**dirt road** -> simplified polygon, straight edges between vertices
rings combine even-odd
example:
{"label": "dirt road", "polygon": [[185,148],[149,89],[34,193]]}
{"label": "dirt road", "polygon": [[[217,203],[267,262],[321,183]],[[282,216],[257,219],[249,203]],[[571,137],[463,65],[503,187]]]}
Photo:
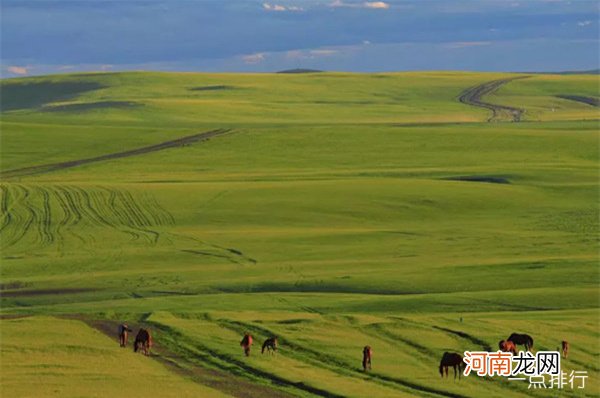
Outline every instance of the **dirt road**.
{"label": "dirt road", "polygon": [[459,101],[465,104],[485,108],[492,111],[492,116],[488,118],[488,122],[496,121],[509,120],[515,122],[521,121],[522,114],[526,111],[524,109],[503,105],[493,104],[482,100],[482,97],[491,94],[496,91],[502,86],[514,80],[526,78],[529,76],[519,76],[491,81],[472,87],[462,92],[459,97]]}
{"label": "dirt road", "polygon": [[27,176],[46,173],[75,167],[87,164],[103,161],[136,156],[190,144],[226,134],[232,131],[228,129],[218,129],[187,136],[153,145],[138,148],[126,151],[102,155],[95,157],[68,161],[27,167],[23,168],[9,170],[0,172],[0,178],[10,178]]}

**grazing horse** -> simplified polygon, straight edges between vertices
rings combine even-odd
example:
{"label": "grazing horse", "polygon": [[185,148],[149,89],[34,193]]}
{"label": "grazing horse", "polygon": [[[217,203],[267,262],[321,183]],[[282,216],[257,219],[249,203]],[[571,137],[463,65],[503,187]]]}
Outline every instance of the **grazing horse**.
{"label": "grazing horse", "polygon": [[362,363],[363,369],[366,373],[367,370],[371,370],[372,350],[370,346],[365,346],[363,349],[363,358]]}
{"label": "grazing horse", "polygon": [[148,356],[150,352],[150,349],[153,344],[151,335],[148,329],[141,328],[140,329],[136,336],[134,344],[134,353],[141,349],[145,355]]}
{"label": "grazing horse", "polygon": [[518,345],[524,345],[526,349],[526,351],[531,351],[531,350],[533,346],[533,341],[532,337],[526,334],[522,334],[512,333],[507,340],[513,342],[515,346]]}
{"label": "grazing horse", "polygon": [[268,353],[274,354],[277,350],[278,344],[278,340],[277,336],[275,336],[265,340],[262,346],[261,354],[264,354],[265,350],[266,349]]}
{"label": "grazing horse", "polygon": [[454,379],[456,379],[457,373],[457,367],[458,369],[458,374],[459,380],[461,377],[463,363],[463,359],[461,355],[454,353],[445,352],[442,357],[439,367],[439,371],[442,378],[444,377],[444,369],[447,378],[448,376],[448,370],[451,365],[454,371]]}
{"label": "grazing horse", "polygon": [[509,352],[513,354],[513,355],[517,355],[517,350],[515,344],[511,341],[501,340],[498,345],[501,352]]}
{"label": "grazing horse", "polygon": [[128,326],[126,323],[122,323],[124,324],[120,324],[118,328],[118,332],[120,347],[126,347],[126,346],[128,342],[128,334],[129,332],[133,332]]}
{"label": "grazing horse", "polygon": [[248,333],[245,333],[245,334],[243,338],[240,343],[240,346],[242,346],[244,350],[244,354],[247,356],[251,355],[250,354],[251,345],[253,344],[253,340],[252,336]]}
{"label": "grazing horse", "polygon": [[568,358],[569,346],[569,342],[563,340],[561,343],[562,352],[563,356],[565,359]]}

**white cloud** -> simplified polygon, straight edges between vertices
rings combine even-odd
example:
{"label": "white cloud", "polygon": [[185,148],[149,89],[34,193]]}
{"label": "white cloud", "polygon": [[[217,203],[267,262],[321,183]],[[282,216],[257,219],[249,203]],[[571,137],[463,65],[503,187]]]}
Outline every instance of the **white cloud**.
{"label": "white cloud", "polygon": [[256,54],[251,54],[242,56],[242,60],[247,64],[256,64],[260,63],[265,60],[265,53],[254,53]]}
{"label": "white cloud", "polygon": [[383,9],[387,9],[389,8],[389,4],[386,3],[381,1],[377,1],[375,2],[367,2],[363,3],[364,7],[366,8]]}
{"label": "white cloud", "polygon": [[493,44],[489,41],[465,41],[463,42],[455,42],[447,43],[445,46],[446,48],[455,49],[465,48],[472,47],[487,46]]}
{"label": "white cloud", "polygon": [[339,50],[331,49],[311,49],[307,50],[290,50],[285,52],[285,57],[288,59],[298,60],[307,59],[313,59],[321,57],[327,57],[335,55],[339,53]]}
{"label": "white cloud", "polygon": [[311,50],[309,51],[310,55],[317,56],[329,56],[337,54],[338,52],[337,50],[325,49],[314,49],[316,50]]}
{"label": "white cloud", "polygon": [[391,6],[389,4],[382,1],[367,2],[357,3],[347,3],[341,0],[335,0],[328,6],[335,8],[345,7],[350,8],[359,8],[382,9],[387,9]]}
{"label": "white cloud", "polygon": [[285,6],[278,4],[263,3],[263,9],[269,11],[276,11],[280,12],[287,11],[303,11],[303,8],[296,6]]}
{"label": "white cloud", "polygon": [[587,26],[591,24],[592,22],[589,20],[584,20],[586,21],[581,21],[577,22],[577,25],[581,27]]}
{"label": "white cloud", "polygon": [[13,74],[20,75],[25,75],[29,74],[29,71],[30,67],[22,66],[8,66],[6,70],[11,73]]}

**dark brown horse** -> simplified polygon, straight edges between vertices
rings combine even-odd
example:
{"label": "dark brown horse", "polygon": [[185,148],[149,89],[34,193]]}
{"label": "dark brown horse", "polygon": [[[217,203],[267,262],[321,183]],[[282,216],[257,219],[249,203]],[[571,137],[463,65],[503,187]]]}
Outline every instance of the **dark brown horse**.
{"label": "dark brown horse", "polygon": [[533,346],[533,339],[530,335],[524,334],[512,333],[507,340],[513,342],[515,346],[518,345],[523,345],[527,351],[531,351],[531,350]]}
{"label": "dark brown horse", "polygon": [[128,342],[128,333],[133,331],[128,327],[129,326],[125,323],[119,325],[118,331],[119,341],[121,347],[126,347],[126,346]]}
{"label": "dark brown horse", "polygon": [[250,350],[253,343],[253,339],[251,335],[249,333],[245,333],[244,337],[243,338],[240,343],[240,346],[242,346],[244,350],[244,354],[247,356],[251,355],[250,354]]}
{"label": "dark brown horse", "polygon": [[151,335],[148,329],[141,328],[136,336],[134,343],[134,352],[141,350],[147,357],[150,353],[150,349],[153,344]]}
{"label": "dark brown horse", "polygon": [[513,354],[513,355],[517,355],[517,350],[515,345],[512,341],[502,340],[501,340],[498,345],[499,346],[499,350],[505,352],[509,352]]}
{"label": "dark brown horse", "polygon": [[278,340],[277,336],[275,336],[265,340],[262,346],[262,348],[261,353],[264,354],[265,350],[266,349],[268,353],[274,354],[277,350],[278,344]]}
{"label": "dark brown horse", "polygon": [[561,344],[562,352],[563,356],[565,359],[568,358],[569,348],[569,342],[567,341],[562,341]]}
{"label": "dark brown horse", "polygon": [[365,372],[372,369],[371,368],[372,354],[372,350],[370,346],[365,346],[363,349],[363,358],[362,363],[363,369]]}
{"label": "dark brown horse", "polygon": [[463,364],[464,364],[462,356],[456,353],[445,352],[442,357],[439,367],[439,372],[442,378],[444,377],[444,369],[447,378],[448,376],[448,370],[451,365],[454,371],[454,379],[456,379],[457,373],[458,368],[458,375],[459,379],[461,378],[462,368]]}

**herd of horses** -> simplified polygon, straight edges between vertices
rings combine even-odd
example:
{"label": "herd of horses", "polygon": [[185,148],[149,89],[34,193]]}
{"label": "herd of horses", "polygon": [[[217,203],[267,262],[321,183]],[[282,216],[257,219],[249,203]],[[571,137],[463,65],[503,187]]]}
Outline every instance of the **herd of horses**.
{"label": "herd of horses", "polygon": [[[513,333],[505,340],[501,340],[498,344],[499,350],[503,352],[509,352],[516,356],[517,353],[517,346],[522,345],[526,351],[531,351],[533,347],[533,338],[526,334]],[[439,373],[443,379],[444,375],[448,378],[449,367],[452,367],[454,372],[454,379],[458,376],[460,379],[464,363],[463,358],[459,353],[444,352],[439,365]],[[141,351],[146,356],[150,355],[150,348],[153,346],[152,337],[149,330],[141,327],[135,338],[133,348],[135,352]],[[274,354],[278,348],[278,337],[274,336],[265,340],[262,345],[261,354],[267,353]],[[365,372],[371,370],[371,364],[373,352],[372,348],[368,345],[363,348],[362,368]],[[120,325],[118,331],[120,347],[127,347],[129,333],[133,331],[125,323]],[[249,333],[245,333],[240,343],[245,356],[250,356],[251,348],[253,344],[253,336]],[[564,358],[568,358],[569,344],[567,341],[561,341],[561,350]]]}
{"label": "herd of horses", "polygon": [[[531,351],[533,347],[533,338],[526,334],[513,333],[507,338],[509,339],[499,341],[498,346],[500,351],[513,353],[513,355],[518,355],[517,346],[522,345],[526,351]],[[455,353],[445,352],[442,357],[439,367],[439,372],[442,378],[444,377],[444,372],[447,378],[449,367],[452,367],[454,372],[454,379],[456,379],[457,373],[460,380],[462,372],[462,368],[464,364],[463,357],[459,354]],[[564,358],[568,358],[569,346],[569,341],[562,340],[560,349],[557,348],[557,351],[561,351]]]}

